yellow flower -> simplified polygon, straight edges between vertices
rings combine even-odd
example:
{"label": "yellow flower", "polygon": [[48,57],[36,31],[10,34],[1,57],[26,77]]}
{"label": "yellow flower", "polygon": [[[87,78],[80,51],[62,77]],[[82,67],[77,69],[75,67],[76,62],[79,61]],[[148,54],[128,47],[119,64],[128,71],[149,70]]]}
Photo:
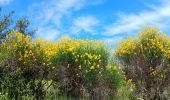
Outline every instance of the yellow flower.
{"label": "yellow flower", "polygon": [[132,79],[128,79],[128,83],[131,84],[132,83]]}
{"label": "yellow flower", "polygon": [[89,66],[91,63],[89,60],[88,62]]}
{"label": "yellow flower", "polygon": [[72,48],[71,46],[68,50],[69,52],[70,50],[70,52],[74,50],[73,46]]}
{"label": "yellow flower", "polygon": [[94,57],[90,54],[88,54],[88,57],[91,59]]}
{"label": "yellow flower", "polygon": [[21,58],[17,59],[20,61],[23,59]]}
{"label": "yellow flower", "polygon": [[94,66],[92,66],[91,65],[90,70],[93,70],[94,68]]}
{"label": "yellow flower", "polygon": [[28,44],[30,40],[29,36],[26,36],[25,39],[26,44]]}
{"label": "yellow flower", "polygon": [[86,60],[84,60],[84,64],[86,64]]}
{"label": "yellow flower", "polygon": [[113,66],[113,70],[116,70],[117,69],[116,66]]}

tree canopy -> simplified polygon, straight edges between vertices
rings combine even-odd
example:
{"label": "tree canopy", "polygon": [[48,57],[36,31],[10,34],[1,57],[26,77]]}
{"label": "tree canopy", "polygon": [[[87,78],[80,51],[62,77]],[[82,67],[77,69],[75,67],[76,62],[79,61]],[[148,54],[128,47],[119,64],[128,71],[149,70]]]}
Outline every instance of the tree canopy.
{"label": "tree canopy", "polygon": [[4,41],[6,34],[8,34],[11,30],[15,30],[22,33],[22,34],[26,35],[33,36],[33,34],[37,31],[34,29],[29,29],[30,23],[29,19],[26,17],[22,17],[17,20],[14,20],[12,16],[13,16],[15,12],[13,11],[12,11],[7,14],[3,14],[2,12],[2,8],[0,8],[0,37],[1,41]]}

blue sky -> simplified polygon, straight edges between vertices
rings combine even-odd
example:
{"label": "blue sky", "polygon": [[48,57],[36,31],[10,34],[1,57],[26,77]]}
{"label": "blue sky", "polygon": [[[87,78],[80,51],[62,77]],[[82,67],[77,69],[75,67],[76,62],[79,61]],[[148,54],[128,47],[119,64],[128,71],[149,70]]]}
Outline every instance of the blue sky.
{"label": "blue sky", "polygon": [[156,26],[162,31],[168,34],[170,27],[170,0],[0,0],[0,4],[3,8],[3,12],[8,12],[12,10],[15,10],[14,18],[16,19],[22,16],[26,16],[30,19],[31,23],[31,27],[38,28],[36,35],[36,37],[41,37],[48,40],[55,40],[60,37],[65,36],[70,36],[68,37],[87,39],[85,38],[96,39],[101,39],[107,42],[112,44],[125,38],[126,37],[132,37],[136,36],[138,32],[142,27],[147,26]]}

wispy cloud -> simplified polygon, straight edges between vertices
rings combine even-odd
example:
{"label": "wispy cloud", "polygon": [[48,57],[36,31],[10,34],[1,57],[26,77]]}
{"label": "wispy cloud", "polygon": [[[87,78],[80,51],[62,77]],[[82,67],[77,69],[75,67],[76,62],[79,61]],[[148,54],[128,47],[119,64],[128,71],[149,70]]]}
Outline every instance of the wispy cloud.
{"label": "wispy cloud", "polygon": [[81,16],[77,18],[76,17],[73,21],[73,24],[70,29],[70,32],[74,34],[81,34],[79,33],[84,32],[94,34],[96,33],[95,28],[94,30],[95,26],[97,26],[99,24],[99,20],[96,18],[92,16]]}
{"label": "wispy cloud", "polygon": [[63,29],[62,28],[62,20],[66,17],[70,16],[71,12],[75,10],[77,10],[83,7],[84,5],[84,0],[54,0],[48,1],[50,0],[46,0],[39,3],[37,3],[37,2],[33,4],[30,10],[30,12],[33,12],[32,15],[34,19],[33,20],[35,26],[38,26],[38,34],[36,34],[40,37],[45,37],[45,39],[50,39],[54,40],[55,39],[59,36]]}
{"label": "wispy cloud", "polygon": [[134,35],[133,33],[137,33],[143,26],[150,25],[158,26],[163,31],[169,28],[170,28],[170,1],[168,0],[164,0],[159,3],[155,4],[149,4],[145,5],[149,8],[144,8],[144,10],[137,12],[133,12],[129,13],[123,12],[123,11],[118,14],[117,15],[117,20],[114,15],[113,18],[116,19],[112,22],[106,22],[109,20],[102,20],[96,19],[100,17],[99,15],[97,18],[91,14],[85,13],[80,13],[82,9],[90,5],[97,5],[101,3],[105,0],[94,0],[91,4],[91,0],[44,0],[41,2],[34,3],[30,9],[34,23],[35,27],[37,25],[39,30],[37,35],[44,38],[53,40],[61,36],[61,34],[74,36],[75,35],[81,35],[81,33],[89,33],[92,35],[100,35],[103,40],[106,41],[114,43],[122,38],[126,35],[122,35],[123,33],[127,34]]}
{"label": "wispy cloud", "polygon": [[54,41],[60,36],[60,32],[54,28],[53,28],[49,26],[49,27],[44,28],[40,28],[38,31],[37,35],[36,33],[37,37],[38,37],[48,40],[54,40]]}
{"label": "wispy cloud", "polygon": [[51,24],[55,25],[56,26],[60,26],[61,22],[61,20],[62,20],[64,16],[68,15],[68,16],[70,15],[72,11],[77,10],[83,7],[84,5],[84,0],[52,0],[48,1],[50,0],[46,0],[44,1],[43,1],[39,3],[34,3],[31,9],[32,12],[33,10],[33,15],[35,19],[36,22],[40,22],[41,27],[42,26],[50,23]]}
{"label": "wispy cloud", "polygon": [[[85,6],[94,5],[100,4],[103,0],[93,0],[93,2],[88,2],[91,0],[46,0],[41,2],[35,3],[33,4],[31,8],[30,6],[30,11],[28,12],[34,12],[32,13],[34,24],[34,25],[38,25],[38,29],[41,30],[51,30],[55,31],[55,30],[60,33],[68,33],[69,29],[76,31],[76,27],[80,27],[82,29],[80,30],[91,31],[90,26],[84,25],[88,23],[85,23],[85,21],[83,26],[83,24],[81,25],[77,22],[79,21],[75,21],[74,25],[70,25],[71,27],[73,26],[74,28],[70,28],[69,27],[67,32],[66,29],[64,25],[65,23],[67,24],[71,24],[73,23],[68,23],[75,18],[73,18],[74,13],[72,13],[80,10],[84,8]],[[97,23],[97,21],[95,22],[89,24],[93,24]],[[89,20],[93,20],[93,18],[89,18]],[[49,26],[50,24],[50,29],[49,27],[47,28],[45,27]],[[67,21],[69,21],[68,22],[64,22]],[[37,32],[40,33],[40,32],[41,31]],[[44,31],[43,33],[45,33]],[[55,36],[54,38],[56,38]]]}
{"label": "wispy cloud", "polygon": [[120,37],[116,37],[112,38],[114,37],[106,38],[102,38],[103,41],[107,44],[113,47],[117,44],[116,43],[122,40],[123,40],[123,36],[118,36]]}
{"label": "wispy cloud", "polygon": [[111,25],[106,26],[105,30],[107,31],[103,32],[106,34],[104,35],[113,35],[123,33],[131,33],[135,32],[141,28],[142,27],[148,25],[153,25],[158,27],[162,30],[165,30],[168,26],[170,29],[170,1],[166,0],[163,0],[160,5],[150,5],[150,10],[147,10],[135,13],[125,14],[127,13],[122,13],[118,14],[118,19]]}
{"label": "wispy cloud", "polygon": [[0,5],[8,4],[13,1],[11,0],[0,0]]}

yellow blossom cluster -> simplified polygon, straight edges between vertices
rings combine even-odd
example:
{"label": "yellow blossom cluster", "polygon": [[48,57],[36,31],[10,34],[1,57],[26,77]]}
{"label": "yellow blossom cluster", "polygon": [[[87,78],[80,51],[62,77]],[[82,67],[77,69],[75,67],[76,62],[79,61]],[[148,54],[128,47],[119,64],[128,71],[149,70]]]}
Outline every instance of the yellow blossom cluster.
{"label": "yellow blossom cluster", "polygon": [[46,57],[50,58],[52,56],[57,53],[57,50],[59,46],[54,42],[45,40],[41,39],[43,38],[39,38],[35,40],[32,42],[36,47],[37,45],[37,50],[45,51],[44,52]]}
{"label": "yellow blossom cluster", "polygon": [[66,63],[67,61],[67,68],[71,68],[75,67],[82,72],[87,73],[95,72],[99,74],[102,72],[100,71],[104,69],[102,68],[107,65],[102,65],[107,62],[108,53],[108,49],[106,45],[105,45],[103,41],[97,40],[99,41],[93,40],[89,40],[75,39],[65,38],[61,38],[58,42],[57,57],[67,57],[62,61],[60,62]]}
{"label": "yellow blossom cluster", "polygon": [[51,62],[50,61],[50,57],[54,55],[56,52],[58,47],[56,43],[55,42],[51,42],[41,39],[31,40],[29,36],[25,36],[21,33],[14,31],[13,31],[6,36],[6,41],[1,44],[3,47],[9,51],[10,51],[10,55],[12,55],[16,61],[17,64],[17,61],[20,66],[25,65],[28,67],[32,67],[31,68],[38,65],[39,66],[50,66]]}
{"label": "yellow blossom cluster", "polygon": [[127,39],[129,40],[124,40],[126,41],[122,42],[120,46],[118,46],[118,49],[117,47],[116,52],[118,52],[120,54],[130,54],[135,47],[135,39]]}
{"label": "yellow blossom cluster", "polygon": [[[159,31],[155,28],[148,28],[143,30],[142,30],[136,38],[132,39],[131,38],[120,43],[118,47],[117,47],[115,51],[116,52],[115,54],[122,66],[126,66],[124,68],[128,77],[132,79],[126,81],[129,83],[133,82],[132,81],[137,79],[140,78],[140,72],[146,75],[147,76],[160,81],[166,77],[166,70],[169,70],[170,60],[170,40],[168,36],[167,36],[163,33]],[[146,72],[150,74],[148,74],[144,73],[142,72]],[[151,66],[150,68],[148,67]],[[132,73],[135,72],[137,73]]]}
{"label": "yellow blossom cluster", "polygon": [[132,39],[131,38],[122,42],[117,48],[116,51],[117,56],[122,59],[124,59],[125,62],[128,62],[129,58],[133,57],[133,55],[139,56],[140,55],[145,56],[145,58],[150,58],[152,55],[152,58],[157,59],[158,59],[163,56],[169,58],[170,56],[170,45],[169,40],[164,33],[160,32],[158,32],[155,28],[152,28],[144,30],[140,32],[139,33],[139,37]]}
{"label": "yellow blossom cluster", "polygon": [[22,66],[23,65],[30,67],[38,66],[42,66],[46,67],[51,66],[53,69],[52,63],[51,59],[56,57],[59,58],[63,58],[64,56],[64,59],[56,61],[56,62],[60,61],[60,63],[66,64],[66,68],[71,68],[76,66],[77,69],[84,73],[94,73],[101,74],[101,72],[107,65],[109,57],[109,52],[108,48],[104,43],[103,41],[97,40],[87,40],[89,39],[84,40],[80,39],[62,38],[55,42],[48,41],[40,38],[33,40],[31,40],[29,36],[25,36],[21,33],[14,31],[13,31],[7,35],[7,41],[6,41],[0,45],[10,50],[17,63]]}

